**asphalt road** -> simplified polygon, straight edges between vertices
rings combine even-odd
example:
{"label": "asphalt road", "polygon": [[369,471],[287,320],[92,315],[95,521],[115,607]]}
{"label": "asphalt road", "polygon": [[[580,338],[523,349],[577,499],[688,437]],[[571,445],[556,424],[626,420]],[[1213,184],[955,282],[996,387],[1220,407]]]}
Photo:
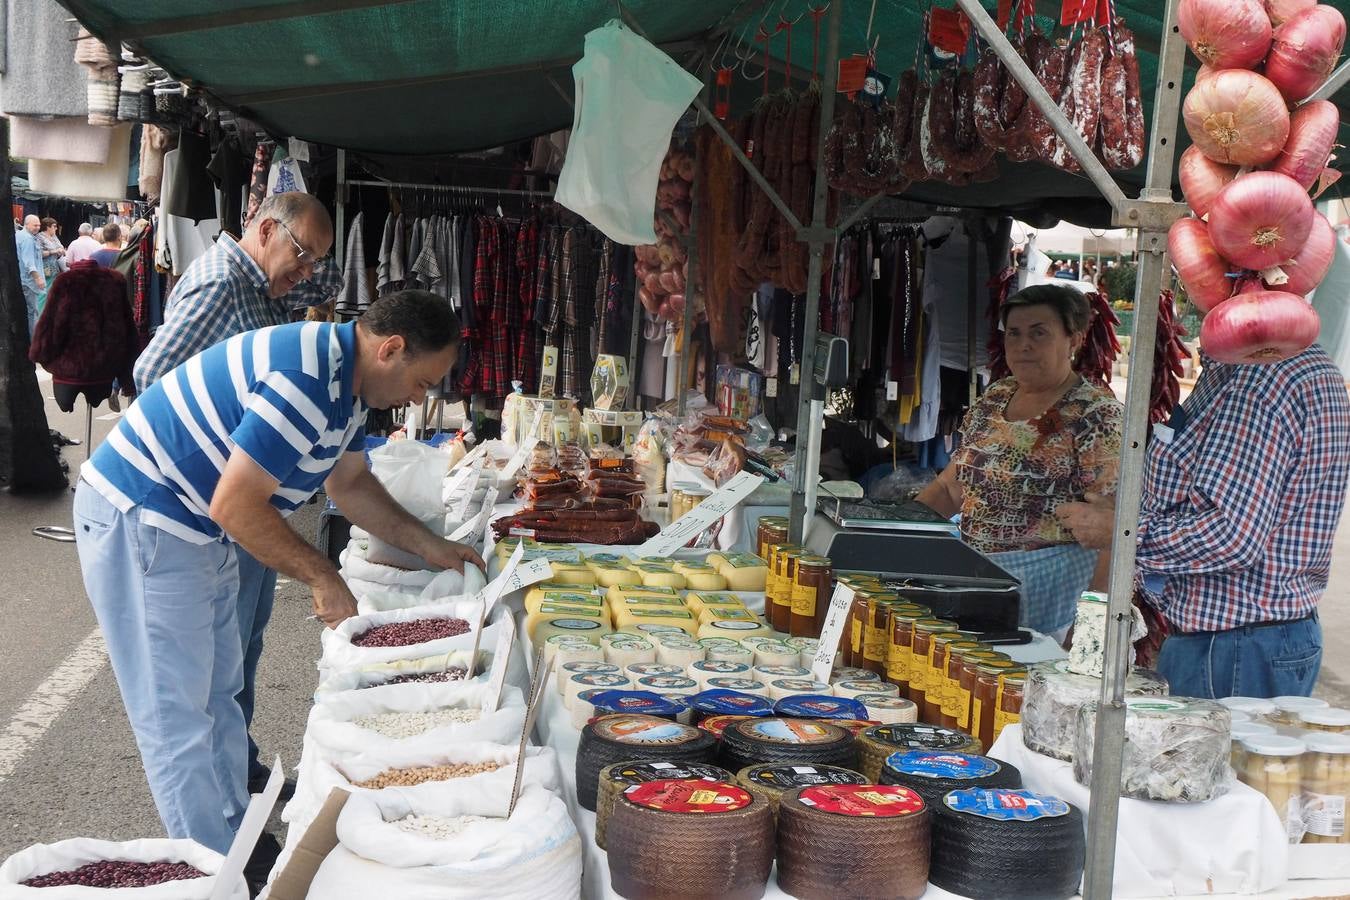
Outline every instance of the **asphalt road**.
{"label": "asphalt road", "polygon": [[[44,499],[0,495],[0,622],[0,708],[0,860],[29,844],[79,836],[119,840],[158,836],[163,833],[140,767],[139,758],[81,581],[74,544],[53,543],[33,537],[30,530],[42,524],[70,524],[71,493],[67,491]],[[300,584],[281,583],[260,669],[254,734],[268,757],[278,753],[289,767],[297,762],[305,720],[315,682],[321,625],[308,619],[310,597]],[[1327,642],[1319,694],[1339,706],[1350,707],[1350,523],[1345,522],[1339,536],[1331,586],[1320,608]],[[83,436],[84,413],[63,414],[47,403],[51,424],[71,436]],[[311,504],[291,519],[301,534],[316,540],[319,506]],[[74,470],[84,458],[83,446],[63,451]],[[95,419],[95,444],[113,423]],[[274,818],[272,828],[282,837],[284,827]]]}

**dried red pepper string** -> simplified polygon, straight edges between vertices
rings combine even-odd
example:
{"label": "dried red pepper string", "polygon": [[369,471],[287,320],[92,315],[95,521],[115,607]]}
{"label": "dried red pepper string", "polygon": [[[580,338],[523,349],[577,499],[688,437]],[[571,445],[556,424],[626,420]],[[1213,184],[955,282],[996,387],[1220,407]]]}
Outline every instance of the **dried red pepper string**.
{"label": "dried red pepper string", "polygon": [[786,46],[786,51],[784,71],[785,78],[784,83],[784,89],[791,88],[792,51],[792,32],[794,23],[789,22],[780,13],[779,17],[779,21],[775,29],[775,34],[781,31],[787,31]]}
{"label": "dried red pepper string", "polygon": [[808,8],[813,20],[813,54],[812,77],[813,82],[819,80],[819,49],[821,20],[830,7],[830,3],[817,9]]}
{"label": "dried red pepper string", "polygon": [[764,69],[765,73],[764,77],[763,96],[767,98],[770,90],[768,74],[770,63],[770,40],[771,36],[761,23],[757,30],[755,38],[755,42],[764,41]]}

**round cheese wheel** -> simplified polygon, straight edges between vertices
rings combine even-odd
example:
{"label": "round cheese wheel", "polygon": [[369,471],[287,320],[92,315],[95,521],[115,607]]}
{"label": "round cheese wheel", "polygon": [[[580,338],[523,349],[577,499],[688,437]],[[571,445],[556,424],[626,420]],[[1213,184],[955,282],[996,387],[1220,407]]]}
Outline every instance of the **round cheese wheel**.
{"label": "round cheese wheel", "polygon": [[777,701],[788,697],[800,695],[832,695],[832,690],[830,685],[807,678],[781,678],[769,682],[769,699]]}
{"label": "round cheese wheel", "polygon": [[584,565],[578,565],[558,563],[552,563],[551,567],[553,571],[551,581],[556,584],[575,585],[591,585],[596,583],[595,576],[590,568]]}
{"label": "round cheese wheel", "polygon": [[[1085,703],[1094,702],[1100,697],[1101,679],[1069,672],[1067,659],[1033,664],[1028,668],[1021,717],[1023,743],[1032,750],[1061,760],[1072,761],[1079,708]],[[1160,674],[1135,666],[1127,676],[1124,689],[1126,696],[1165,696],[1168,692],[1168,683]]]}
{"label": "round cheese wheel", "polygon": [[770,682],[774,680],[786,678],[795,679],[803,679],[811,677],[810,669],[793,664],[783,665],[772,665],[758,664],[753,667],[755,676]]}
{"label": "round cheese wheel", "polygon": [[699,763],[668,762],[659,760],[616,763],[605,767],[599,774],[596,815],[596,845],[605,850],[608,831],[608,822],[615,803],[622,791],[631,785],[660,780],[677,779],[696,779],[708,781],[732,781],[731,774],[716,766]]}
{"label": "round cheese wheel", "polygon": [[648,675],[635,679],[635,684],[639,690],[651,691],[666,696],[691,696],[697,693],[702,689],[696,681],[684,675],[682,670],[676,670],[678,674]]}
{"label": "round cheese wheel", "polygon": [[729,677],[716,677],[708,678],[705,685],[706,690],[728,690],[768,698],[768,686],[762,682],[754,679],[731,676]]}
{"label": "round cheese wheel", "polygon": [[832,684],[835,695],[845,697],[857,697],[864,694],[880,694],[897,697],[899,696],[899,690],[896,685],[879,681],[837,681]]}
{"label": "round cheese wheel", "polygon": [[724,768],[739,770],[758,763],[782,762],[806,765],[821,763],[852,769],[857,758],[854,737],[848,730],[829,723],[814,720],[768,717],[739,721],[731,724],[723,732],[719,758]]}
{"label": "round cheese wheel", "polygon": [[593,566],[591,570],[596,584],[606,588],[621,586],[635,586],[643,584],[640,574],[625,566],[615,565]]}
{"label": "round cheese wheel", "polygon": [[641,576],[643,585],[649,587],[668,587],[678,590],[686,588],[686,580],[684,576],[674,572],[648,571],[642,571]]}
{"label": "round cheese wheel", "polygon": [[836,784],[867,784],[866,778],[857,772],[837,766],[821,765],[795,765],[779,763],[767,763],[746,767],[737,773],[736,782],[752,792],[762,794],[768,800],[775,816],[783,794],[801,787]]}
{"label": "round cheese wheel", "polygon": [[865,681],[882,682],[881,676],[876,672],[856,667],[842,667],[832,670],[830,678],[831,683]]}
{"label": "round cheese wheel", "polygon": [[555,669],[556,679],[556,685],[559,693],[563,693],[565,685],[574,674],[622,674],[619,666],[601,661],[577,661],[558,665]]}
{"label": "round cheese wheel", "polygon": [[753,661],[753,652],[747,647],[737,643],[733,644],[719,644],[709,648],[706,655],[707,660],[741,663],[750,666]]}
{"label": "round cheese wheel", "polygon": [[784,642],[768,641],[760,643],[753,648],[755,666],[777,666],[799,668],[800,652]]}
{"label": "round cheese wheel", "polygon": [[747,678],[751,667],[742,663],[734,663],[712,660],[701,660],[690,664],[687,668],[688,676],[694,679],[699,685],[701,689],[707,689],[708,680],[714,678]]}
{"label": "round cheese wheel", "polygon": [[636,640],[611,642],[604,649],[605,661],[623,667],[635,664],[654,663],[656,659],[656,649],[651,643],[645,640]]}
{"label": "round cheese wheel", "polygon": [[685,677],[685,668],[652,662],[643,662],[626,665],[623,672],[629,678],[635,680],[651,675],[676,676]]}
{"label": "round cheese wheel", "polygon": [[692,590],[707,591],[718,591],[725,590],[728,585],[726,578],[715,571],[707,572],[687,572],[683,574],[687,587]]}
{"label": "round cheese wheel", "polygon": [[977,787],[998,788],[1020,788],[1022,784],[1020,771],[1010,764],[979,755],[939,751],[912,750],[893,753],[884,762],[880,776],[879,783],[906,786],[919,793],[929,805],[937,805],[948,791]]}
{"label": "round cheese wheel", "polygon": [[903,723],[894,725],[885,724],[865,729],[858,736],[860,759],[860,771],[874,782],[879,780],[884,761],[894,752],[905,750],[925,750],[979,754],[983,749],[978,739],[960,731],[919,723]]}
{"label": "round cheese wheel", "polygon": [[576,674],[569,678],[563,692],[564,707],[570,711],[576,704],[578,695],[583,691],[593,689],[601,689],[612,690],[629,689],[632,685],[631,680],[624,676],[613,674]]}
{"label": "round cheese wheel", "polygon": [[610,764],[637,759],[658,761],[709,762],[716,748],[716,739],[704,730],[658,718],[633,714],[619,714],[597,718],[582,730],[576,764],[578,801],[582,807],[592,811],[596,809],[598,780],[601,769]]}
{"label": "round cheese wheel", "polygon": [[705,658],[706,653],[705,649],[693,641],[665,640],[659,640],[656,649],[657,661],[666,664],[679,666],[685,668],[692,664]]}
{"label": "round cheese wheel", "polygon": [[729,620],[714,620],[702,625],[698,628],[697,636],[701,638],[712,637],[726,637],[740,641],[752,637],[772,637],[774,632],[771,627],[761,622],[753,622]]}
{"label": "round cheese wheel", "polygon": [[907,699],[883,694],[862,694],[853,698],[865,704],[869,719],[885,724],[916,723],[918,712],[916,704]]}
{"label": "round cheese wheel", "polygon": [[556,667],[568,662],[587,661],[604,662],[604,652],[598,644],[589,640],[568,635],[555,635],[544,643],[545,661],[553,659]]}

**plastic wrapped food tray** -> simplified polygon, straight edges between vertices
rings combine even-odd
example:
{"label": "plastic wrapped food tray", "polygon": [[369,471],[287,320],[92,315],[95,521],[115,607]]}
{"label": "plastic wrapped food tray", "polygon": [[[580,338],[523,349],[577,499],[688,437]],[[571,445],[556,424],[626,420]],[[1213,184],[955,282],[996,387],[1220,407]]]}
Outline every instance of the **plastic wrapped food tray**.
{"label": "plastic wrapped food tray", "polygon": [[[1095,677],[1075,674],[1068,670],[1067,659],[1034,664],[1028,668],[1022,711],[1023,741],[1029,749],[1061,760],[1073,761],[1078,709],[1086,703],[1095,702],[1100,698],[1101,680]],[[1165,696],[1169,693],[1167,681],[1156,672],[1134,666],[1127,677],[1125,689],[1126,696]]]}

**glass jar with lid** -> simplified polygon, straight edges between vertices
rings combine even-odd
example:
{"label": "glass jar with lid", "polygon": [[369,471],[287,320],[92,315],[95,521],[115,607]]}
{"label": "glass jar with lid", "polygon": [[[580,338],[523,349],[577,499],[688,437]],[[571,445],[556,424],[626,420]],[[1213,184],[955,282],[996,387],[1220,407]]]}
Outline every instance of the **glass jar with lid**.
{"label": "glass jar with lid", "polygon": [[1286,829],[1290,843],[1297,843],[1303,838],[1302,805],[1302,773],[1301,758],[1307,749],[1304,741],[1288,736],[1277,734],[1250,736],[1242,740],[1243,766],[1237,773],[1239,779],[1268,798]]}
{"label": "glass jar with lid", "polygon": [[1276,734],[1275,727],[1267,722],[1259,721],[1252,721],[1240,722],[1234,721],[1231,726],[1230,765],[1235,773],[1240,773],[1244,770],[1246,763],[1246,756],[1241,743],[1246,737]]}
{"label": "glass jar with lid", "polygon": [[1344,734],[1350,732],[1350,710],[1328,707],[1324,708],[1304,710],[1297,715],[1298,727],[1305,731],[1319,731]]}
{"label": "glass jar with lid", "polygon": [[864,617],[864,632],[862,638],[863,662],[854,665],[884,676],[889,630],[889,623],[891,607],[899,603],[894,592],[883,590],[868,591],[866,595],[870,601]]}
{"label": "glass jar with lid", "polygon": [[1014,672],[1025,673],[1025,668],[1010,660],[995,659],[980,662],[976,670],[976,678],[972,701],[971,726],[971,734],[980,740],[983,746],[988,747],[993,743],[994,719],[997,708],[999,679],[1003,676]]}
{"label": "glass jar with lid", "polygon": [[983,662],[993,660],[1011,660],[1006,654],[990,649],[982,649],[965,653],[960,659],[961,667],[958,684],[959,699],[957,729],[973,735],[976,727],[972,721],[972,709],[978,666]]}
{"label": "glass jar with lid", "polygon": [[915,703],[922,715],[928,683],[932,640],[934,634],[955,630],[957,623],[953,620],[932,617],[915,620],[912,648],[912,662],[908,687],[908,699]]}
{"label": "glass jar with lid", "polygon": [[1305,711],[1329,708],[1330,704],[1326,701],[1318,698],[1299,696],[1281,696],[1270,699],[1276,710],[1268,716],[1271,723],[1277,725],[1277,730],[1282,727],[1290,729],[1298,729],[1298,716]]}
{"label": "glass jar with lid", "polygon": [[[790,633],[791,623],[792,596],[796,578],[797,561],[806,553],[801,547],[794,545],[780,545],[777,561],[777,591],[774,595],[770,623],[775,630],[785,633]],[[766,614],[771,612],[766,607]]]}
{"label": "glass jar with lid", "polygon": [[997,705],[992,736],[995,742],[1004,728],[1008,725],[1020,722],[1020,717],[1026,680],[1026,672],[1011,672],[1000,676],[998,684]]}
{"label": "glass jar with lid", "polygon": [[921,721],[934,725],[942,726],[942,711],[948,687],[946,673],[947,648],[951,643],[964,640],[967,636],[954,629],[948,631],[935,633],[931,638],[926,679],[927,687]]}
{"label": "glass jar with lid", "polygon": [[989,649],[988,645],[963,635],[961,640],[952,641],[946,645],[946,651],[942,662],[943,682],[943,691],[941,703],[941,723],[943,727],[951,729],[959,728],[961,698],[960,675],[963,657],[968,653]]}
{"label": "glass jar with lid", "polygon": [[763,559],[768,561],[771,545],[786,543],[788,539],[789,524],[786,517],[765,516],[760,518],[758,522],[756,540],[756,552]]}
{"label": "glass jar with lid", "polygon": [[813,637],[819,635],[832,590],[832,564],[829,558],[805,554],[797,560],[796,579],[792,590],[790,632],[792,636]]}
{"label": "glass jar with lid", "polygon": [[1301,760],[1301,782],[1303,818],[1306,832],[1302,843],[1350,844],[1350,834],[1346,827],[1346,808],[1350,792],[1350,735],[1332,733],[1307,735],[1304,739],[1306,751]]}

